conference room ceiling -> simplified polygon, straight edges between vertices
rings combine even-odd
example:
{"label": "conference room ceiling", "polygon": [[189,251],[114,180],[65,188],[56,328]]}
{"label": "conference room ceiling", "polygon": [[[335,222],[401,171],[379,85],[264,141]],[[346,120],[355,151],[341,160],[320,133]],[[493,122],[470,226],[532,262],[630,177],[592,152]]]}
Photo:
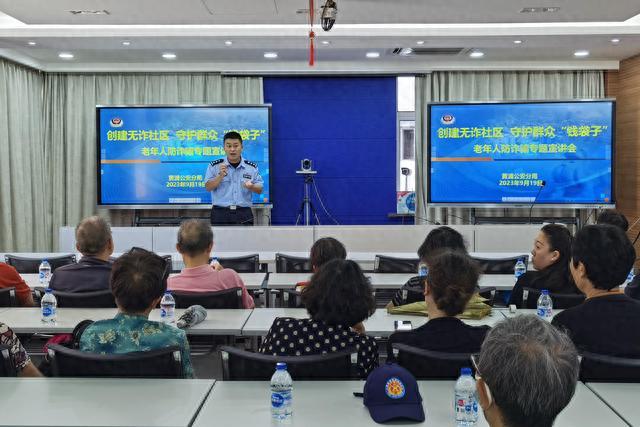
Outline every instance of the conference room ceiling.
{"label": "conference room ceiling", "polygon": [[[597,0],[450,0],[446,2],[431,0],[337,0],[339,11],[337,23],[330,32],[323,32],[316,23],[316,67],[308,67],[308,0],[0,0],[0,56],[47,71],[219,71],[233,73],[337,72],[406,73],[445,69],[615,69],[620,60],[640,54],[640,0],[617,0],[605,5]],[[428,49],[458,49],[456,54],[422,53],[403,56],[392,53],[397,48]],[[528,7],[560,7],[554,12],[521,12]],[[574,51],[587,50],[589,55],[583,58],[574,58]],[[277,52],[278,59],[264,59],[265,52]],[[468,55],[475,50],[485,55],[477,60]],[[73,60],[59,58],[61,52],[74,54]],[[379,52],[379,58],[367,59],[366,52]],[[173,60],[162,59],[162,53],[176,54]],[[316,9],[324,2],[316,0]]]}
{"label": "conference room ceiling", "polygon": [[[304,0],[84,0],[0,0],[0,10],[26,24],[69,25],[116,25],[181,24],[185,25],[206,24],[305,24],[307,17],[296,11],[308,8],[309,2]],[[402,23],[499,23],[503,22],[520,23],[555,22],[619,22],[624,21],[640,13],[640,3],[636,0],[617,0],[604,3],[600,0],[403,0],[385,1],[381,0],[338,0],[339,20],[343,24]],[[527,7],[560,7],[557,12],[521,13]],[[74,14],[69,11],[108,11],[104,14]],[[323,0],[316,0],[315,4],[318,9],[323,4]]]}

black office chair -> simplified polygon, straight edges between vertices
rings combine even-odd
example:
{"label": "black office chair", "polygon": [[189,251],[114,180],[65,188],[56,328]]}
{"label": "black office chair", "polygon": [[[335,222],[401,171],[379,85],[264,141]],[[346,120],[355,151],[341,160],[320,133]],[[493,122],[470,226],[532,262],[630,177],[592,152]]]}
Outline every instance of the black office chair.
{"label": "black office chair", "polygon": [[0,345],[0,377],[14,377],[18,374],[13,363],[10,352],[10,347],[4,345]]}
{"label": "black office chair", "polygon": [[298,257],[286,255],[277,252],[275,258],[276,270],[277,273],[300,273],[311,272],[312,270],[311,262],[309,258],[302,257]]}
{"label": "black office chair", "polygon": [[[256,273],[260,272],[260,267],[259,254],[252,254],[247,256],[235,257],[218,258],[218,262],[225,268],[232,269],[239,273]],[[212,262],[213,258],[210,258],[209,262]]]}
{"label": "black office chair", "polygon": [[[5,263],[14,267],[18,273],[25,274],[37,274],[39,271],[39,266],[44,258],[36,258],[24,257],[7,254],[5,256]],[[62,266],[76,263],[76,256],[72,254],[62,256],[46,258],[51,266],[52,270],[53,271]]]}
{"label": "black office chair", "polygon": [[598,354],[587,352],[581,352],[580,375],[580,380],[586,382],[615,382],[636,383],[640,383],[640,358],[627,358]]}
{"label": "black office chair", "polygon": [[176,308],[187,308],[192,305],[200,305],[207,309],[236,309],[243,308],[242,295],[242,288],[236,287],[220,291],[212,292],[198,292],[176,291],[171,291],[176,303]]}
{"label": "black office chair", "polygon": [[515,264],[522,259],[525,265],[525,267],[528,266],[528,255],[518,255],[520,256],[505,258],[488,258],[472,257],[478,264],[480,269],[483,274],[513,274],[514,272]]}
{"label": "black office chair", "polygon": [[376,255],[374,263],[374,273],[413,273],[417,274],[419,263],[419,258],[399,258],[380,255]]}
{"label": "black office chair", "polygon": [[54,344],[48,346],[48,355],[51,365],[53,376],[58,377],[101,377],[124,378],[183,378],[184,374],[182,368],[180,347],[174,346],[154,350],[121,354],[110,354],[106,355],[79,351],[58,345]]}
{"label": "black office chair", "polygon": [[116,306],[114,296],[108,288],[107,290],[90,292],[70,292],[52,291],[56,298],[58,307],[63,308],[115,308]]}
{"label": "black office chair", "polygon": [[[549,296],[551,297],[554,309],[565,309],[579,305],[584,302],[585,298],[584,294],[577,294],[551,293],[550,291]],[[523,288],[522,303],[522,308],[537,309],[537,301],[541,294],[541,290],[532,288],[525,287]]]}
{"label": "black office chair", "polygon": [[0,289],[0,307],[13,307],[17,306],[17,303],[14,286],[9,288],[4,288]]}
{"label": "black office chair", "polygon": [[275,371],[276,363],[283,362],[287,364],[287,369],[294,380],[342,380],[358,378],[358,372],[355,365],[357,358],[357,350],[354,348],[326,354],[303,356],[274,356],[250,352],[235,347],[223,346],[219,348],[223,373],[223,380],[269,380]]}
{"label": "black office chair", "polygon": [[421,349],[407,345],[393,342],[392,346],[395,360],[402,366],[411,372],[416,378],[423,379],[457,379],[460,375],[461,368],[466,367],[472,367],[471,354],[463,353],[448,353]]}
{"label": "black office chair", "polygon": [[495,298],[497,291],[496,287],[490,286],[488,287],[479,287],[478,292],[479,295],[487,300],[486,303],[487,304],[491,306],[495,305],[494,304]]}

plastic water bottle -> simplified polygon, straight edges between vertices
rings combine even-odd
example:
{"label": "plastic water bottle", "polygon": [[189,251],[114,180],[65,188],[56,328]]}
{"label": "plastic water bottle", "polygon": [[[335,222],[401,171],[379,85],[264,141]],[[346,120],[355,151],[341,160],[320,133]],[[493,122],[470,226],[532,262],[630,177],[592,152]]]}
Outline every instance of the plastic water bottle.
{"label": "plastic water bottle", "polygon": [[286,423],[290,422],[292,415],[292,378],[288,372],[286,363],[279,362],[276,366],[276,370],[272,377],[270,382],[271,398],[271,415],[273,420],[279,423]]}
{"label": "plastic water bottle", "polygon": [[627,279],[627,283],[628,283],[632,282],[635,276],[634,272],[634,268],[632,267],[628,275]]}
{"label": "plastic water bottle", "polygon": [[47,288],[49,287],[49,284],[51,276],[51,267],[47,259],[43,259],[40,265],[39,266],[39,281],[41,285]]}
{"label": "plastic water bottle", "polygon": [[549,294],[548,290],[542,290],[537,302],[537,315],[543,319],[551,322],[552,317],[552,313],[553,307],[552,299]]}
{"label": "plastic water bottle", "polygon": [[420,263],[419,266],[418,271],[418,275],[421,277],[426,277],[428,274],[428,266],[424,263]]}
{"label": "plastic water bottle", "polygon": [[516,280],[525,273],[527,269],[525,264],[523,260],[522,259],[518,259],[517,263],[515,265],[514,271]]}
{"label": "plastic water bottle", "polygon": [[50,288],[47,288],[44,295],[41,300],[41,318],[42,322],[47,323],[53,323],[56,321],[57,311],[57,301],[55,296]]}
{"label": "plastic water bottle", "polygon": [[456,382],[455,387],[454,406],[456,427],[470,427],[475,425],[478,419],[478,406],[476,385],[475,380],[472,376],[471,368],[462,368],[460,376]]}
{"label": "plastic water bottle", "polygon": [[160,305],[161,313],[160,311],[161,322],[175,326],[176,325],[175,314],[175,299],[168,290],[164,295],[161,300]]}
{"label": "plastic water bottle", "polygon": [[210,265],[213,267],[217,270],[218,269],[220,265],[219,261],[217,257],[213,257]]}

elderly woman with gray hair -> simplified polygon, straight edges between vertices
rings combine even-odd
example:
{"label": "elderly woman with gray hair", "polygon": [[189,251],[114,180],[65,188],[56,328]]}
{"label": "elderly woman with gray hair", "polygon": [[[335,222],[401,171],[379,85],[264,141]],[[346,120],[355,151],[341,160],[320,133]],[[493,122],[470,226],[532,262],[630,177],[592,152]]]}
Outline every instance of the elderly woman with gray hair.
{"label": "elderly woman with gray hair", "polygon": [[491,427],[551,427],[557,415],[566,407],[573,397],[578,379],[579,361],[576,349],[568,336],[548,323],[534,316],[521,315],[504,321],[495,326],[488,334],[482,346],[480,355],[472,357],[476,370],[478,397],[486,419]]}

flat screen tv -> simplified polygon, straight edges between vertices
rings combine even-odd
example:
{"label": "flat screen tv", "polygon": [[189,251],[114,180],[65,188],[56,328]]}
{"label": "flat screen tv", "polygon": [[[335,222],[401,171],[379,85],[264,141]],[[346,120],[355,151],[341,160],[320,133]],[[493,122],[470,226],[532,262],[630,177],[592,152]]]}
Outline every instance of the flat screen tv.
{"label": "flat screen tv", "polygon": [[248,105],[164,106],[97,106],[97,204],[102,207],[125,209],[178,207],[195,208],[211,205],[211,194],[204,189],[204,178],[209,163],[224,156],[223,137],[226,132],[236,129],[244,139],[242,158],[256,163],[265,183],[262,194],[253,194],[253,203],[258,204],[269,204],[271,200],[270,171],[270,105]]}
{"label": "flat screen tv", "polygon": [[615,206],[614,181],[615,100],[596,100],[454,103],[433,103],[428,106],[427,148],[428,166],[427,204],[433,206],[506,207],[530,207],[534,202],[536,206],[586,208]]}

